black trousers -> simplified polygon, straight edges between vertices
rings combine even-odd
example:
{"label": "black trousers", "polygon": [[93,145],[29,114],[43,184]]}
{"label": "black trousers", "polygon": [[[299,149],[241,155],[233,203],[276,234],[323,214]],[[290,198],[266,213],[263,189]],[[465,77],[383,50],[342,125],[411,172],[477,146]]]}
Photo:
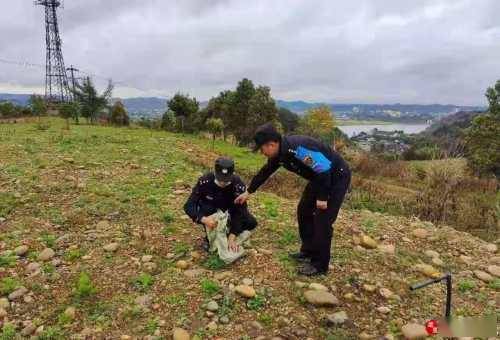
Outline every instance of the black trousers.
{"label": "black trousers", "polygon": [[317,195],[311,183],[307,185],[298,204],[297,213],[299,228],[299,232],[302,243],[301,252],[311,257],[311,264],[320,271],[327,271],[329,266],[331,247],[331,242],[333,234],[333,226],[351,181],[351,174],[348,168],[340,174],[332,175],[334,184],[328,201],[327,209],[323,210],[316,208]]}

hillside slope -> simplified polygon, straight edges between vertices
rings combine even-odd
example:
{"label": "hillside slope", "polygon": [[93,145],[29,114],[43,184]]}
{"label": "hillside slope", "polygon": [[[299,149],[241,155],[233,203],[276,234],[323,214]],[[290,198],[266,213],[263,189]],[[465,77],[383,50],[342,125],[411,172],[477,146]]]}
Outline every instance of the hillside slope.
{"label": "hillside slope", "polygon": [[[259,192],[249,203],[260,224],[250,243],[247,257],[231,266],[223,267],[214,257],[208,257],[196,247],[203,233],[182,213],[182,205],[189,194],[191,186],[216,154],[205,151],[208,140],[143,129],[72,125],[70,131],[63,130],[64,122],[54,119],[42,123],[0,124],[0,318],[4,334],[16,333],[22,338],[35,333],[47,339],[171,339],[173,328],[180,327],[201,339],[345,339],[396,338],[401,336],[401,327],[408,323],[422,323],[443,314],[444,288],[438,285],[410,293],[408,285],[449,270],[454,274],[453,313],[461,315],[481,315],[499,312],[500,260],[496,246],[448,227],[439,228],[418,220],[356,210],[342,210],[335,228],[334,257],[329,275],[312,279],[296,276],[294,264],[288,260],[287,253],[298,248],[298,238],[295,217],[296,201],[270,192]],[[333,307],[316,307],[307,302],[304,292],[310,289],[326,289],[337,298]],[[263,159],[235,147],[225,144],[224,151],[236,158],[238,167],[258,168]],[[235,286],[243,283],[254,288],[257,295],[249,300],[234,292]]]}

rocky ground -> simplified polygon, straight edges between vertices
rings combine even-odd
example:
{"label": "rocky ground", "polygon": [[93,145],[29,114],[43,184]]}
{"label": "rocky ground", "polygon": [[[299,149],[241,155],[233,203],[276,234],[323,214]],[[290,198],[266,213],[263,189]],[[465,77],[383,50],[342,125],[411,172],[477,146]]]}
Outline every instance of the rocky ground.
{"label": "rocky ground", "polygon": [[296,264],[288,259],[287,253],[298,248],[294,200],[263,191],[252,198],[250,205],[260,224],[247,247],[247,256],[229,267],[197,248],[202,232],[182,213],[182,206],[197,176],[201,174],[199,145],[191,145],[183,136],[137,129],[118,129],[106,127],[72,126],[70,131],[62,131],[63,122],[51,120],[48,128],[29,123],[0,125],[0,309],[1,339],[34,338],[43,339],[277,339],[391,339],[422,334],[424,321],[443,316],[445,291],[442,283],[416,291],[409,291],[409,285],[448,272],[453,273],[453,313],[457,315],[499,314],[500,258],[497,246],[448,227],[437,227],[428,222],[358,210],[342,210],[336,225],[332,264],[328,275],[311,279],[295,275]]}

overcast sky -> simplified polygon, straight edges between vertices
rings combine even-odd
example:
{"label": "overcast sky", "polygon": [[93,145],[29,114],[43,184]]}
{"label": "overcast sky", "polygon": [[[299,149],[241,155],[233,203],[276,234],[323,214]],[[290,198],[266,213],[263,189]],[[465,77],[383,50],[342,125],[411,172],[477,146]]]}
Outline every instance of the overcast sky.
{"label": "overcast sky", "polygon": [[[347,1],[285,0],[238,1],[224,0],[184,0],[180,1],[144,0],[66,0],[59,16],[65,63],[103,77],[110,77],[118,81],[114,96],[170,96],[177,91],[187,92],[204,101],[222,90],[233,88],[240,79],[247,77],[256,83],[271,86],[273,97],[288,100],[320,101],[338,103],[433,103],[470,105],[485,104],[484,90],[500,78],[500,0],[494,0],[351,0]],[[0,59],[45,63],[45,44],[42,7],[35,7],[30,0],[4,2],[0,17]],[[0,92],[26,93],[43,91],[44,69],[40,67],[21,67],[0,62]]]}

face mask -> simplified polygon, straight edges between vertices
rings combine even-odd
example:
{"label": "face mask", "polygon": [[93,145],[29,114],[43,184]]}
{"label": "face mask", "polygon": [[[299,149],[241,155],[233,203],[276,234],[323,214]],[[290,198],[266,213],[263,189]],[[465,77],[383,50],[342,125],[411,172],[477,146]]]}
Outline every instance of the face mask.
{"label": "face mask", "polygon": [[228,185],[232,183],[230,182],[221,182],[216,179],[215,178],[215,182],[218,186],[223,188],[228,186]]}

